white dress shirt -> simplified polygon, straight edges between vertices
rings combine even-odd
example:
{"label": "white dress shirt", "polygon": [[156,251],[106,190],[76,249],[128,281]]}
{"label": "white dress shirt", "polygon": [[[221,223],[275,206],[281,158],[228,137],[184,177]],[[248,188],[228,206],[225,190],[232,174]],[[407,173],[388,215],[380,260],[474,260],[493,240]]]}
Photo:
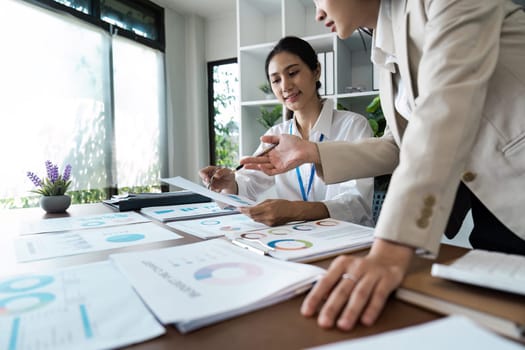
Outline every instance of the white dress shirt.
{"label": "white dress shirt", "polygon": [[[353,180],[335,184],[327,185],[317,175],[314,170],[312,177],[312,164],[303,164],[299,168],[305,194],[311,177],[311,190],[307,195],[307,201],[322,201],[329,211],[330,217],[369,226],[373,226],[371,207],[373,192],[373,178]],[[323,134],[323,141],[353,141],[374,136],[366,118],[353,112],[335,110],[331,99],[323,100],[323,106],[318,119],[310,132],[309,141],[318,142]],[[273,176],[269,176],[259,171],[243,169],[235,173],[240,195],[256,200],[259,195],[274,186],[277,194],[277,198],[296,201],[303,200],[299,178],[295,169],[285,173]],[[274,126],[268,130],[265,134],[290,134],[290,128],[292,134],[301,137],[294,118]],[[256,152],[262,149],[264,145],[260,144]]]}

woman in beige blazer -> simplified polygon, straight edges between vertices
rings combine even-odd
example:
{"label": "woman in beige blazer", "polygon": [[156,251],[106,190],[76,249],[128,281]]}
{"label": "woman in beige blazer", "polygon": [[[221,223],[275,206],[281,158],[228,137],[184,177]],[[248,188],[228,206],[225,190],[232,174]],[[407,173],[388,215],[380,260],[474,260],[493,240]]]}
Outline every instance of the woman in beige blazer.
{"label": "woman in beige blazer", "polygon": [[359,321],[366,325],[374,324],[388,296],[401,283],[413,254],[420,253],[435,256],[453,208],[472,208],[475,228],[470,238],[474,247],[525,254],[525,89],[525,12],[509,0],[460,0],[448,1],[412,0],[316,0],[317,12],[316,17],[341,38],[349,37],[358,27],[373,28],[372,59],[380,71],[380,96],[388,127],[384,137],[353,143],[311,143],[286,135],[265,136],[261,141],[280,144],[265,157],[242,159],[247,168],[263,170],[266,174],[276,174],[307,162],[314,162],[319,175],[328,183],[393,173],[389,189],[375,231],[376,240],[365,258],[342,256],[335,259],[326,275],[307,296],[300,311],[310,317],[319,309],[318,324],[327,328],[335,326],[348,331]]}

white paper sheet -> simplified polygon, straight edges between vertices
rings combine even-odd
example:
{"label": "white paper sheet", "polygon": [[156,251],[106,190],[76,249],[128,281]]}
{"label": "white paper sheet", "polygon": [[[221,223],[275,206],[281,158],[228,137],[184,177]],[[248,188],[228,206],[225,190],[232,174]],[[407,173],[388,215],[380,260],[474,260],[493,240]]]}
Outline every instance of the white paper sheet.
{"label": "white paper sheet", "polygon": [[169,230],[150,222],[151,223],[145,223],[112,227],[108,227],[103,229],[81,230],[71,231],[60,233],[51,233],[20,237],[14,241],[17,259],[20,262],[24,262],[85,253],[142,244],[182,238],[183,237]]}
{"label": "white paper sheet", "polygon": [[354,340],[339,342],[318,347],[312,348],[309,350],[344,350],[348,349],[355,350],[400,349],[407,350],[463,350],[467,349],[486,350],[523,350],[523,346],[508,340],[493,333],[477,325],[468,319],[461,316],[451,316],[439,320],[426,323],[419,325],[364,338]]}
{"label": "white paper sheet", "polygon": [[65,350],[83,350],[117,348],[154,338],[164,333],[164,329],[154,318],[135,293],[130,285],[110,262],[101,262],[65,269],[50,273],[14,276],[0,279],[0,348],[8,350],[27,350],[42,349]]}
{"label": "white paper sheet", "polygon": [[330,218],[305,222],[292,223],[280,226],[261,228],[244,232],[226,232],[227,239],[236,239],[236,243],[248,244],[255,249],[266,250],[269,255],[278,259],[293,261],[309,261],[332,255],[369,247],[373,241],[373,228]]}
{"label": "white paper sheet", "polygon": [[256,204],[256,202],[238,195],[231,194],[219,193],[209,190],[203,186],[197,184],[182,177],[175,177],[162,179],[160,180],[164,182],[178,187],[183,188],[202,195],[210,198],[218,202],[224,203],[235,207],[248,206]]}
{"label": "white paper sheet", "polygon": [[18,226],[18,232],[21,234],[30,234],[67,231],[85,229],[99,228],[145,222],[152,221],[137,213],[129,211],[131,212],[125,212],[111,213],[87,216],[75,217],[54,218],[44,220],[24,221],[20,220]]}
{"label": "white paper sheet", "polygon": [[234,246],[228,241],[221,239],[215,239],[197,243],[156,250],[128,253],[112,254],[111,258],[132,284],[135,289],[162,323],[175,323],[179,330],[185,332],[219,320],[267,305],[269,300],[273,303],[291,297],[296,293],[303,292],[325,271],[317,266],[285,262],[261,256]]}
{"label": "white paper sheet", "polygon": [[142,208],[140,213],[156,220],[163,222],[186,220],[201,218],[235,214],[240,212],[231,207],[221,208],[216,202],[210,202],[206,203],[197,203],[178,205],[174,205]]}
{"label": "white paper sheet", "polygon": [[167,225],[174,228],[203,239],[206,239],[220,237],[233,232],[242,232],[255,229],[264,229],[269,227],[263,224],[254,221],[244,214],[235,214],[224,216],[214,217],[180,221],[167,223]]}

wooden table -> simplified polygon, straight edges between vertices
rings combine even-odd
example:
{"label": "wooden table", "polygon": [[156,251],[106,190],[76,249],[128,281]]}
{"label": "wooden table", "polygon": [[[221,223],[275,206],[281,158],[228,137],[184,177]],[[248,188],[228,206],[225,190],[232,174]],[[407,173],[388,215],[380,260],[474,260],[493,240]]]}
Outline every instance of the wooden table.
{"label": "wooden table", "polygon": [[[185,349],[297,349],[376,334],[386,331],[418,324],[436,319],[441,316],[392,298],[388,301],[384,311],[375,325],[368,327],[359,325],[349,333],[334,329],[325,330],[318,327],[314,318],[304,318],[299,311],[304,295],[301,295],[285,302],[209,326],[185,335],[180,334],[172,326],[167,326],[167,333],[161,337],[129,347],[129,349]],[[47,215],[39,208],[9,210],[0,212],[0,276],[11,275],[24,272],[41,272],[56,268],[75,265],[107,259],[110,254],[117,252],[142,250],[190,243],[200,241],[200,239],[182,233],[185,238],[163,242],[87,254],[51,259],[29,263],[16,263],[12,241],[19,234],[11,225],[22,220],[36,220],[54,217],[94,215],[113,211],[102,204],[72,205],[67,214],[57,215]],[[443,261],[456,257],[463,253],[464,249],[451,246],[443,246],[438,260]],[[327,267],[331,259],[315,263],[320,266]],[[413,268],[422,262],[418,259],[414,259]]]}

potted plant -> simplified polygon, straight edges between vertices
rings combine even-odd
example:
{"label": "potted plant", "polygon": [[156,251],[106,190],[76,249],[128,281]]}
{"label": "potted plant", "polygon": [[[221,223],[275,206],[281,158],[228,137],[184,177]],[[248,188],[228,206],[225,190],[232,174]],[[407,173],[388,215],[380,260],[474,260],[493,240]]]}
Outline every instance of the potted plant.
{"label": "potted plant", "polygon": [[262,83],[264,84],[259,85],[259,90],[260,90],[264,93],[266,98],[268,99],[272,99],[275,98],[275,95],[274,95],[270,85],[268,82]]}
{"label": "potted plant", "polygon": [[261,115],[256,119],[267,129],[268,129],[274,125],[278,120],[282,118],[282,105],[278,104],[280,105],[277,105],[271,109],[267,109],[264,107],[260,107]]}
{"label": "potted plant", "polygon": [[58,166],[47,160],[45,163],[47,176],[42,179],[34,173],[28,171],[27,174],[29,178],[38,189],[30,191],[42,195],[40,199],[40,206],[48,213],[57,213],[64,212],[71,205],[71,197],[65,194],[71,183],[70,179],[72,167],[68,164],[66,166],[62,175],[60,175]]}
{"label": "potted plant", "polygon": [[[380,97],[376,95],[366,108],[369,123],[374,133],[374,137],[382,137],[386,126],[386,122],[381,108]],[[385,174],[374,178],[373,215],[374,222],[377,222],[381,208],[383,202],[387,192],[391,176],[391,174]]]}

